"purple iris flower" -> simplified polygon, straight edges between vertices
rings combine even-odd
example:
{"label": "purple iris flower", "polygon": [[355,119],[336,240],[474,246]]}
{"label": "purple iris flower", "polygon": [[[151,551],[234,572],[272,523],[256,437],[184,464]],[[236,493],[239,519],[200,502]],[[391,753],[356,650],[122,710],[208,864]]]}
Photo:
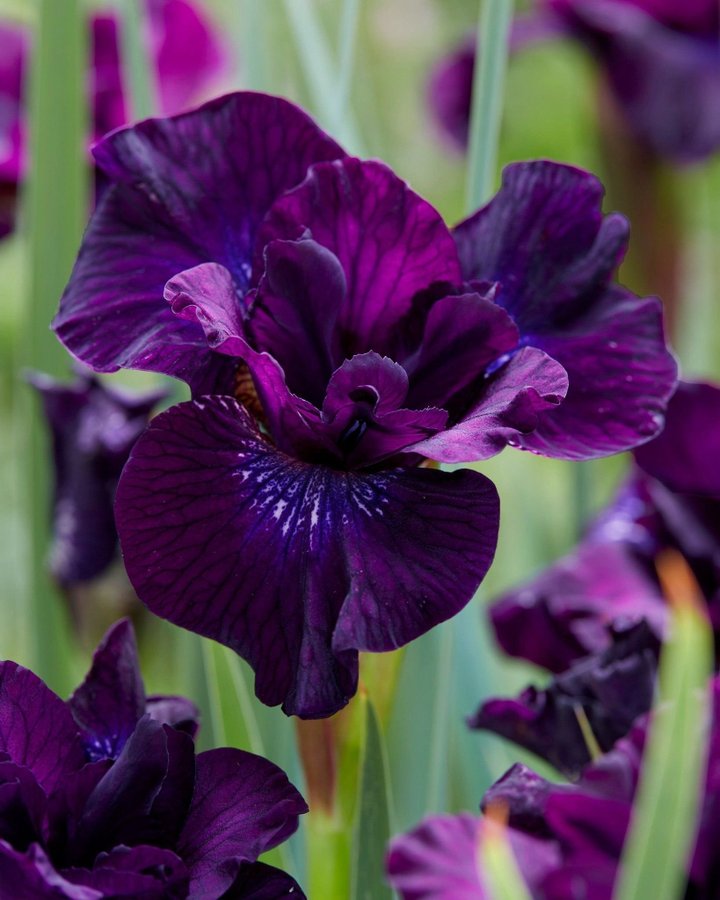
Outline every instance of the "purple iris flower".
{"label": "purple iris flower", "polygon": [[292,877],[256,861],[259,855],[292,835],[307,805],[280,769],[265,759],[228,747],[195,754],[193,739],[197,726],[197,709],[182,697],[145,697],[132,628],[128,621],[120,621],[107,633],[97,650],[87,677],[66,704],[30,671],[8,661],[0,663],[0,892],[4,897],[85,900],[133,898],[259,898],[303,896]]}
{"label": "purple iris flower", "polygon": [[720,387],[704,383],[681,383],[669,405],[665,430],[658,438],[635,451],[634,469],[612,503],[590,527],[586,536],[575,549],[525,584],[504,595],[490,608],[491,620],[503,650],[556,672],[563,672],[578,659],[603,651],[610,645],[609,624],[636,622],[644,618],[660,638],[666,633],[668,611],[657,573],[668,550],[680,553],[690,567],[707,601],[709,617],[716,633],[720,632],[720,476],[717,463],[720,453]]}
{"label": "purple iris flower", "polygon": [[610,628],[611,646],[597,654],[584,658],[556,677],[543,689],[528,687],[515,699],[490,699],[467,721],[471,728],[489,730],[515,742],[545,759],[566,776],[575,779],[591,760],[585,728],[589,728],[600,750],[604,753],[629,732],[635,720],[650,709],[653,701],[660,640],[645,621],[628,625],[620,624]]}
{"label": "purple iris flower", "polygon": [[358,650],[384,651],[403,645],[459,611],[469,601],[492,561],[498,528],[498,499],[492,483],[474,471],[441,472],[418,463],[483,460],[510,444],[560,458],[588,458],[635,446],[656,434],[675,383],[675,364],[664,343],[659,303],[635,296],[611,281],[627,239],[627,223],[619,216],[602,217],[600,183],[582,171],[545,162],[509,166],[499,196],[450,233],[437,212],[383,164],[350,158],[303,113],[286,101],[258,94],[234,94],[172,120],[152,120],[110,136],[95,149],[96,159],[111,184],[93,216],[54,325],[59,337],[74,354],[98,371],[130,367],[164,372],[187,381],[195,399],[158,416],[136,446],[122,476],[115,510],[126,567],[139,596],[156,614],[227,644],[252,664],[260,700],[304,717],[325,716],[342,707],[356,690]]}
{"label": "purple iris flower", "polygon": [[[218,80],[227,66],[226,54],[200,7],[189,0],[146,0],[147,29],[146,46],[156,74],[159,108],[167,115],[179,112],[206,96],[208,87]],[[4,23],[0,25],[0,194],[0,238],[13,229],[17,188],[26,173],[27,145],[26,86],[30,47],[30,35],[21,26]],[[111,11],[94,13],[90,21],[90,68],[88,85],[94,140],[129,121],[130,117],[124,88],[120,52],[119,21]]]}
{"label": "purple iris flower", "polygon": [[[627,737],[618,741],[610,751],[585,767],[577,784],[558,784],[545,780],[525,766],[515,765],[489,789],[483,800],[483,809],[502,809],[508,816],[507,836],[522,875],[534,900],[580,897],[590,900],[610,900],[632,811],[648,729],[649,716],[639,718]],[[390,844],[387,865],[390,881],[403,900],[482,900],[488,895],[477,853],[484,836],[484,819],[468,814],[456,816],[430,817],[409,833],[395,838]],[[716,897],[720,874],[717,844],[720,828],[720,678],[712,681],[713,717],[708,749],[709,755],[697,835],[687,874],[687,897],[706,900]]]}
{"label": "purple iris flower", "polygon": [[[638,139],[658,155],[681,162],[704,159],[720,147],[720,13],[714,0],[545,0],[538,0],[534,14],[516,20],[511,37],[511,50],[553,35],[567,35],[584,43],[604,69],[613,94],[629,126]],[[429,82],[429,100],[436,119],[451,139],[462,146],[467,139],[474,61],[473,43],[465,41],[449,57],[438,64]]]}
{"label": "purple iris flower", "polygon": [[138,396],[104,384],[90,373],[80,372],[73,384],[63,384],[43,374],[32,374],[29,379],[41,396],[45,417],[52,436],[54,472],[54,488],[50,568],[53,575],[62,586],[67,587],[95,579],[107,569],[116,557],[118,541],[113,508],[118,479],[134,444],[147,425],[152,409],[168,395],[166,390],[156,390]]}

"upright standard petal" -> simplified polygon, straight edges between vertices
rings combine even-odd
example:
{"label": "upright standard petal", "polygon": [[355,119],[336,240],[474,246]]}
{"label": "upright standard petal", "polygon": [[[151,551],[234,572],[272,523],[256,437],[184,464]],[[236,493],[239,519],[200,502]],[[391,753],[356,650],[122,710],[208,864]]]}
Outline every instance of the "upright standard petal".
{"label": "upright standard petal", "polygon": [[451,235],[438,212],[381,162],[347,158],[313,166],[305,182],[275,203],[260,232],[259,245],[264,246],[274,239],[297,239],[306,234],[338,257],[346,277],[347,292],[344,304],[336,315],[342,338],[341,351],[344,359],[371,349],[382,354],[387,352],[394,327],[409,310],[414,296],[436,282],[460,283],[460,267]]}
{"label": "upright standard petal", "polygon": [[188,816],[178,842],[178,849],[190,871],[191,881],[191,895],[219,897],[234,882],[244,863],[254,863],[260,855],[288,838],[298,828],[298,816],[307,812],[307,805],[281,769],[264,758],[239,750],[226,748],[208,751],[198,756],[195,788]]}
{"label": "upright standard petal", "polygon": [[611,281],[627,244],[627,223],[620,215],[602,216],[600,206],[603,190],[598,180],[581,170],[547,161],[514,164],[505,169],[501,191],[488,205],[457,227],[455,234],[465,277],[499,282],[497,302],[511,313],[520,330],[521,342],[544,350],[564,367],[570,380],[566,399],[555,409],[544,411],[533,433],[520,437],[519,446],[544,455],[570,459],[587,459],[627,450],[652,438],[662,427],[664,410],[676,384],[677,367],[665,344],[659,300],[638,298]]}
{"label": "upright standard petal", "polygon": [[358,650],[387,650],[403,645],[459,611],[470,599],[492,561],[497,536],[498,500],[492,484],[481,475],[467,471],[447,473],[424,469],[395,469],[367,474],[339,470],[286,457],[265,441],[241,406],[231,398],[209,397],[173,408],[155,419],[137,446],[121,480],[116,509],[126,567],[140,597],[158,615],[227,644],[250,662],[256,672],[256,692],[262,701],[306,717],[327,716],[344,705],[356,689]]}
{"label": "upright standard petal", "polygon": [[170,119],[149,120],[111,135],[94,149],[98,164],[111,182],[88,226],[78,258],[54,324],[58,336],[71,352],[98,371],[114,371],[122,367],[158,370],[185,380],[198,392],[233,382],[228,362],[210,353],[200,326],[177,319],[162,298],[164,286],[178,272],[206,262],[219,262],[231,271],[240,297],[250,284],[252,256],[258,226],[274,201],[285,191],[302,181],[311,163],[343,156],[343,151],[301,111],[287,101],[258,94],[237,93],[212,101],[195,111]]}

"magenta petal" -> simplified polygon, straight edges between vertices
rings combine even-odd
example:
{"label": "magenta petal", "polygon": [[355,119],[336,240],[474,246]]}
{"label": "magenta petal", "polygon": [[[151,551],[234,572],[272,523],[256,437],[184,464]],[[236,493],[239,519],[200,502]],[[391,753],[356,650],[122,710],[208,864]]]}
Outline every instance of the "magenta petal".
{"label": "magenta petal", "polygon": [[[492,895],[485,882],[479,862],[479,854],[484,836],[483,819],[466,813],[453,816],[448,815],[429,817],[412,831],[394,838],[390,844],[386,865],[390,882],[403,900],[491,900]],[[523,833],[514,829],[508,829],[506,835],[522,875],[531,891],[538,888],[544,876],[559,864],[559,853],[554,844]]]}
{"label": "magenta petal", "polygon": [[178,851],[191,872],[191,896],[218,897],[233,883],[243,862],[255,862],[258,856],[285,840],[298,828],[298,816],[308,811],[306,803],[281,770],[268,760],[240,750],[225,748],[204,752],[197,757],[197,770],[194,793],[188,816],[178,842]]}
{"label": "magenta petal", "polygon": [[413,296],[436,282],[461,283],[461,272],[453,239],[438,212],[414,192],[386,166],[379,162],[347,159],[314,165],[304,183],[277,201],[272,208],[261,230],[259,243],[263,246],[275,239],[297,240],[305,234],[332,252],[339,259],[347,281],[347,299],[337,318],[347,344],[341,348],[347,358],[370,348],[379,353],[386,353],[393,327],[409,310]]}
{"label": "magenta petal", "polygon": [[311,163],[344,155],[342,150],[301,111],[286,101],[259,94],[237,93],[214,100],[195,111],[169,119],[149,120],[110,135],[95,148],[95,158],[111,182],[89,225],[74,269],[53,327],[70,351],[98,371],[114,371],[122,366],[162,371],[188,381],[196,392],[206,391],[228,377],[228,363],[210,353],[198,324],[178,322],[162,299],[165,283],[180,271],[211,260],[228,267],[240,293],[249,287],[251,262],[257,228],[271,205],[283,192],[302,181]]}
{"label": "magenta petal", "polygon": [[0,753],[6,753],[12,763],[28,767],[47,794],[69,773],[81,768],[86,761],[77,726],[66,704],[33,673],[11,661],[0,662]]}
{"label": "magenta petal", "polygon": [[300,462],[277,451],[262,438],[241,406],[230,398],[208,397],[200,401],[182,404],[157,417],[136,447],[121,480],[116,509],[126,567],[139,596],[158,615],[229,645],[255,668],[257,696],[270,706],[283,702],[285,711],[311,717],[331,714],[345,704],[356,688],[358,650],[386,650],[403,645],[457,612],[468,602],[491,563],[497,535],[498,499],[492,484],[478,473],[399,469],[363,475]]}
{"label": "magenta petal", "polygon": [[95,652],[92,666],[85,679],[67,702],[76,722],[81,730],[88,755],[91,760],[116,757],[134,730],[138,722],[145,712],[145,694],[133,629],[129,620],[123,620],[110,629]]}
{"label": "magenta petal", "polygon": [[413,450],[429,458],[448,463],[470,462],[486,459],[498,453],[508,444],[517,446],[538,426],[544,411],[561,402],[567,390],[568,379],[564,368],[544,352],[531,347],[518,350],[495,375],[490,377],[478,400],[457,424],[414,446]]}
{"label": "magenta petal", "polygon": [[698,494],[720,498],[720,386],[702,383],[685,383],[681,382],[667,409],[665,428],[659,436],[635,451],[635,458],[640,467],[648,474],[661,481],[674,492]]}

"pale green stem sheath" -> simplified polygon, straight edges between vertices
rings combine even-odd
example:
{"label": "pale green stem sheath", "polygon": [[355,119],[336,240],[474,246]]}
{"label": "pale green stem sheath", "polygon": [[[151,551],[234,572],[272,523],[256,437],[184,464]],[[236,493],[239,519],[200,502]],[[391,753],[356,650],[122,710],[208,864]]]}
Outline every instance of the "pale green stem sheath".
{"label": "pale green stem sheath", "polygon": [[[32,58],[30,94],[30,167],[27,190],[30,288],[27,310],[25,361],[28,366],[61,376],[68,370],[68,358],[49,328],[77,252],[88,209],[88,183],[86,109],[86,86],[87,30],[84,5],[78,0],[41,0]],[[72,658],[66,609],[47,575],[47,552],[49,539],[50,473],[49,443],[36,398],[28,397],[28,409],[27,495],[30,550],[29,607],[33,609],[36,671],[61,693],[69,690],[73,685]]]}
{"label": "pale green stem sheath", "polygon": [[473,82],[467,184],[467,212],[471,213],[488,200],[492,194],[498,158],[498,148],[503,107],[505,76],[507,67],[509,34],[513,11],[513,0],[482,0],[480,10],[476,43],[476,62]]}
{"label": "pale green stem sheath", "polygon": [[354,65],[360,7],[360,0],[344,0],[340,23],[339,44],[339,75],[337,81],[334,120],[332,125],[333,129],[339,132],[342,128],[346,110],[349,108],[352,77]]}
{"label": "pale green stem sheath", "polygon": [[292,31],[315,111],[322,125],[333,132],[333,136],[342,143],[352,152],[363,155],[358,130],[351,112],[346,103],[341,122],[336,122],[338,71],[327,43],[313,0],[284,0],[288,22]]}
{"label": "pale green stem sheath", "polygon": [[210,741],[213,748],[228,746],[220,689],[220,681],[217,661],[217,657],[222,651],[221,647],[208,639],[202,639],[202,655],[208,699],[210,718],[209,724],[212,734]]}
{"label": "pale green stem sheath", "polygon": [[128,106],[129,118],[133,121],[145,119],[157,113],[158,106],[158,90],[155,77],[155,70],[152,64],[146,40],[145,16],[146,4],[143,0],[120,0],[121,24],[121,54],[123,78]]}
{"label": "pale green stem sheath", "polygon": [[268,63],[267,48],[267,32],[266,9],[268,0],[240,0],[236,17],[238,39],[237,44],[240,56],[240,67],[242,71],[244,87],[249,90],[258,91],[269,91],[271,80]]}
{"label": "pale green stem sheath", "polygon": [[453,632],[451,623],[444,623],[435,632],[436,650],[434,657],[436,668],[435,693],[432,709],[432,732],[430,762],[427,780],[427,792],[426,813],[432,813],[443,809],[447,800],[447,784],[449,749],[449,714],[453,665]]}

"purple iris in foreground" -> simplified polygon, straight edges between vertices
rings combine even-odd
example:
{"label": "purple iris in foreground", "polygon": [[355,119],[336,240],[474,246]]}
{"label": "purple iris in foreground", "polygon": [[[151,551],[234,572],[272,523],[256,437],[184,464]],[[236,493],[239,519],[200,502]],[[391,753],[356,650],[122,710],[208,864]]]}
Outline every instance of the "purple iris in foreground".
{"label": "purple iris in foreground", "polygon": [[499,502],[492,483],[467,469],[448,473],[418,465],[425,460],[459,462],[487,459],[508,444],[560,458],[588,458],[635,446],[657,433],[675,380],[675,364],[664,344],[659,303],[638,298],[611,281],[628,239],[625,219],[600,213],[602,187],[586,172],[545,162],[510,166],[495,200],[450,232],[436,211],[383,164],[350,158],[302,112],[282,99],[235,93],[175,119],[149,121],[110,136],[96,148],[97,162],[112,183],[92,219],[54,326],[63,343],[84,362],[103,372],[129,367],[158,370],[187,381],[195,399],[158,416],[132,452],[118,488],[116,515],[126,567],[140,598],[158,615],[227,644],[252,663],[259,699],[301,716],[326,716],[343,706],[356,690],[358,651],[393,650],[456,613],[469,601],[492,561],[497,535]]}
{"label": "purple iris in foreground", "polygon": [[[206,96],[208,87],[219,78],[226,67],[225,55],[220,42],[199,5],[186,0],[147,0],[144,4],[147,23],[145,46],[153,66],[158,93],[157,101],[164,114],[177,113]],[[27,99],[26,92],[31,44],[29,33],[20,26],[2,23],[0,27],[0,199],[0,238],[13,228],[16,193],[27,167]],[[93,15],[89,23],[91,56],[88,86],[93,138],[98,139],[108,132],[126,123],[130,117],[121,66],[119,24],[117,16],[106,9]]]}
{"label": "purple iris in foreground", "polygon": [[[516,20],[511,38],[512,49],[555,35],[566,35],[583,42],[604,69],[612,92],[634,136],[658,155],[681,162],[704,159],[720,147],[720,11],[715,0],[538,0],[534,14]],[[474,62],[474,43],[465,41],[449,57],[438,64],[430,79],[429,98],[434,115],[453,142],[463,147],[467,140]]]}
{"label": "purple iris in foreground", "polygon": [[[585,767],[577,784],[558,784],[545,780],[525,766],[515,765],[491,788],[483,798],[483,808],[495,807],[509,814],[507,836],[532,900],[557,900],[561,899],[610,900],[632,811],[648,729],[649,716],[639,718],[628,736],[617,742],[611,750]],[[488,896],[478,850],[484,838],[483,818],[467,814],[430,817],[409,833],[395,838],[390,845],[387,864],[390,881],[403,900],[482,900]],[[720,679],[712,680],[713,716],[708,748],[708,761],[696,840],[687,873],[687,899],[708,900],[716,898],[720,875],[720,860],[717,850],[720,827]]]}
{"label": "purple iris in foreground", "polygon": [[720,387],[704,383],[681,383],[668,408],[665,430],[657,439],[636,450],[633,470],[609,507],[601,513],[577,548],[526,583],[510,591],[490,607],[491,620],[503,650],[559,673],[584,656],[603,652],[612,644],[608,627],[613,623],[627,624],[645,619],[658,637],[665,635],[668,611],[657,571],[672,565],[672,553],[679,553],[689,566],[707,602],[707,612],[716,634],[720,633],[720,469]]}
{"label": "purple iris in foreground", "polygon": [[115,492],[120,474],[134,444],[147,425],[152,410],[168,393],[162,389],[137,396],[106,385],[90,374],[80,373],[73,384],[63,384],[43,374],[32,374],[30,381],[40,394],[46,421],[52,435],[54,474],[53,522],[50,568],[53,575],[64,588],[97,578],[110,566],[117,553],[118,540],[113,511]]}
{"label": "purple iris in foreground", "polygon": [[71,900],[197,898],[270,898],[303,896],[294,880],[284,873],[256,861],[259,855],[292,835],[307,806],[281,770],[267,760],[239,750],[224,748],[195,754],[193,737],[197,729],[197,709],[183,697],[145,697],[132,628],[123,620],[110,630],[97,650],[87,677],[66,704],[30,671],[10,661],[0,663],[0,894],[14,898],[67,898]]}

